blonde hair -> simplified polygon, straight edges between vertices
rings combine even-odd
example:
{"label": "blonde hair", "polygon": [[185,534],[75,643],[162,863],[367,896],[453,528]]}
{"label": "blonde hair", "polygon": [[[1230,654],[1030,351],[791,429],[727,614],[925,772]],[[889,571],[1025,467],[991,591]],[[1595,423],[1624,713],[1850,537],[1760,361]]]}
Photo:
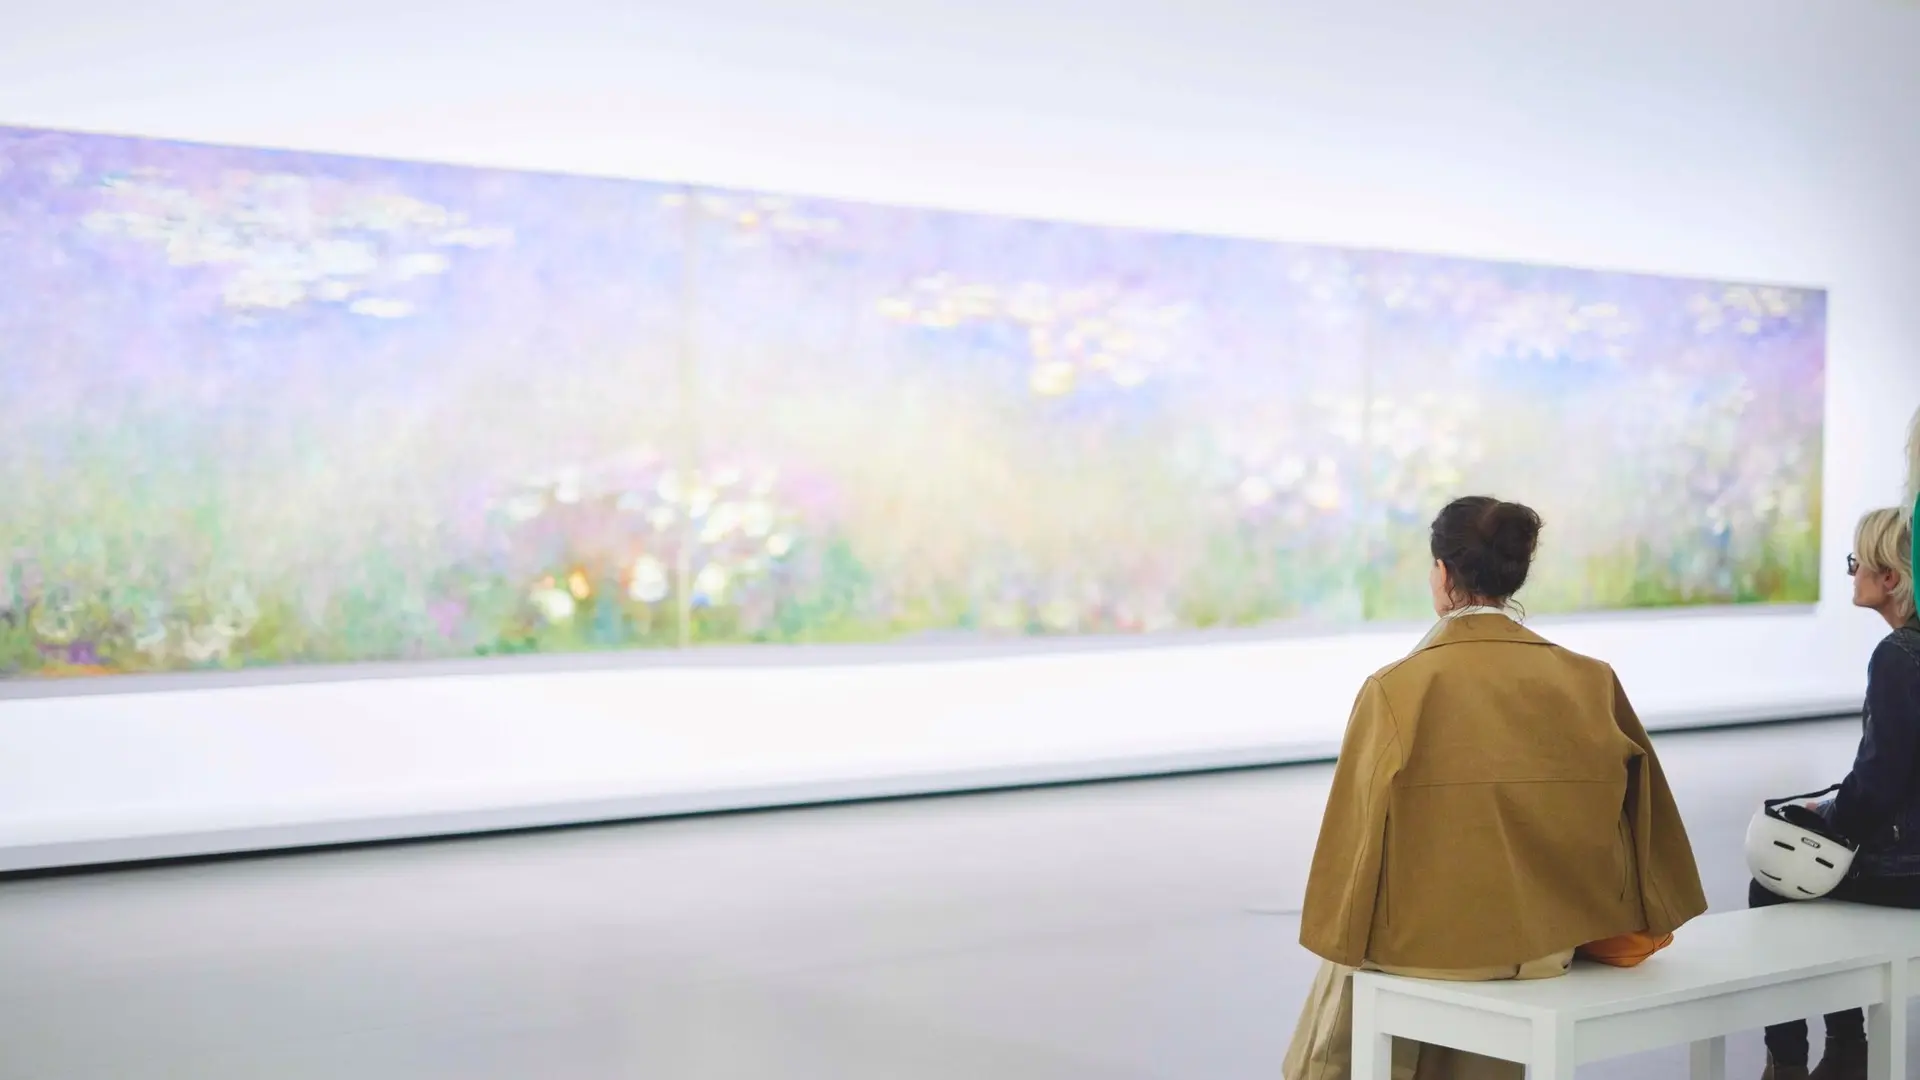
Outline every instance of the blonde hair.
{"label": "blonde hair", "polygon": [[1892,596],[1897,609],[1896,613],[1911,618],[1915,613],[1915,584],[1914,569],[1911,563],[1912,534],[1908,519],[1911,509],[1883,508],[1868,513],[1860,520],[1855,539],[1855,554],[1863,571],[1895,573],[1897,580]]}

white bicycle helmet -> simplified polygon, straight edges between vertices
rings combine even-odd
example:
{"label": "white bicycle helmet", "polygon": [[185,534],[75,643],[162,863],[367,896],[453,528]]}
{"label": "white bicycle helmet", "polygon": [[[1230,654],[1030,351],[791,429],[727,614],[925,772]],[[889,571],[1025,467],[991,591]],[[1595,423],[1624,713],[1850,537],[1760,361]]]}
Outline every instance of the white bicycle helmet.
{"label": "white bicycle helmet", "polygon": [[1821,814],[1803,804],[1837,790],[1838,785],[1817,792],[1766,801],[1750,821],[1745,840],[1747,862],[1755,880],[1779,897],[1796,900],[1813,899],[1829,894],[1847,877],[1857,853],[1857,847],[1834,832]]}

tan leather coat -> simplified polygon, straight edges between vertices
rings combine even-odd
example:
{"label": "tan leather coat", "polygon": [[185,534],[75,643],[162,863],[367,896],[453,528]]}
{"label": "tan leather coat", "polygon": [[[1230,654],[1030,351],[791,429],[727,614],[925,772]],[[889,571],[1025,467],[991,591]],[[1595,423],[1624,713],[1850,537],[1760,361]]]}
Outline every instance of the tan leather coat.
{"label": "tan leather coat", "polygon": [[1610,666],[1553,645],[1502,614],[1474,614],[1450,620],[1420,649],[1367,680],[1350,719],[1308,884],[1301,939],[1306,948],[1335,963],[1454,969],[1516,964],[1633,930],[1668,933],[1707,909],[1688,837],[1648,737]]}

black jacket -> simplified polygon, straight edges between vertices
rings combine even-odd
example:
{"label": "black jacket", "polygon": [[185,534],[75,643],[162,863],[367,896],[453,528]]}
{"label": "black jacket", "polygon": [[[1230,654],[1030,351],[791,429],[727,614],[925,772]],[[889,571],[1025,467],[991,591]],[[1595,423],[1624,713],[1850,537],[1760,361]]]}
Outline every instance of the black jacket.
{"label": "black jacket", "polygon": [[1876,875],[1920,875],[1920,618],[1884,638],[1870,660],[1868,692],[1864,715],[1864,731],[1852,770],[1844,780],[1831,808],[1831,821],[1836,830],[1862,847],[1856,871]]}

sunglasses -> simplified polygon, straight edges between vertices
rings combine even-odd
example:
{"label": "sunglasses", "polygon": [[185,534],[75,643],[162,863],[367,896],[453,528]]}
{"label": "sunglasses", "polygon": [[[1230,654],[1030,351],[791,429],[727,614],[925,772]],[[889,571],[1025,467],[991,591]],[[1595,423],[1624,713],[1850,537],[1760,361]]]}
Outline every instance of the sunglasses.
{"label": "sunglasses", "polygon": [[1860,568],[1860,563],[1856,556],[1850,553],[1846,558],[1846,566],[1848,576],[1856,576]]}

